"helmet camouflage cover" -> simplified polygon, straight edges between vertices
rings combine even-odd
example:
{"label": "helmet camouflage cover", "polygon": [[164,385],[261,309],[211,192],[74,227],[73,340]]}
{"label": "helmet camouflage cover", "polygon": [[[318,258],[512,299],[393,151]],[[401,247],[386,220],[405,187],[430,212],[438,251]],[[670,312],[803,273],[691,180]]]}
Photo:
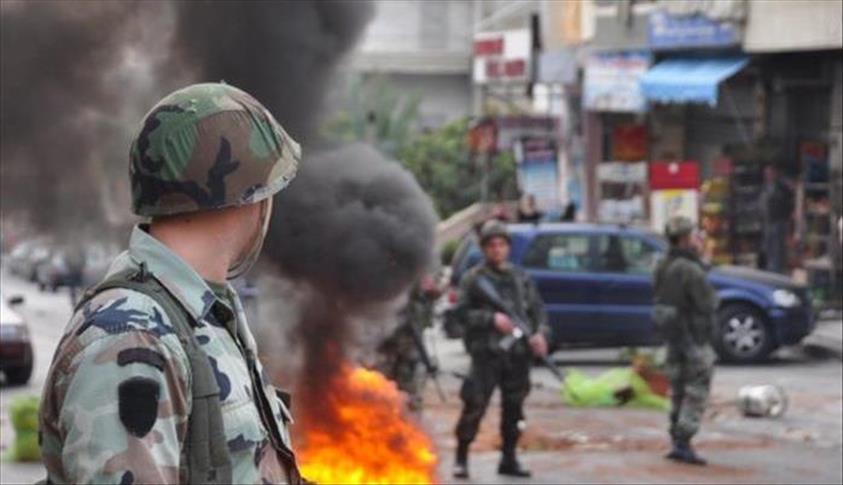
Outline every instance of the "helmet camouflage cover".
{"label": "helmet camouflage cover", "polygon": [[679,237],[692,233],[695,227],[693,222],[688,217],[682,216],[672,216],[665,225],[665,235],[668,237]]}
{"label": "helmet camouflage cover", "polygon": [[270,197],[288,185],[295,175],[300,159],[300,147],[284,130],[264,106],[247,93],[223,83],[194,84],[174,92],[159,101],[145,117],[139,131],[132,142],[130,154],[130,172],[133,213],[142,216],[159,216],[251,204]]}
{"label": "helmet camouflage cover", "polygon": [[504,238],[508,241],[510,241],[510,236],[505,225],[497,220],[488,220],[482,227],[480,233],[480,240],[481,246],[486,244],[490,240],[496,237],[500,237]]}

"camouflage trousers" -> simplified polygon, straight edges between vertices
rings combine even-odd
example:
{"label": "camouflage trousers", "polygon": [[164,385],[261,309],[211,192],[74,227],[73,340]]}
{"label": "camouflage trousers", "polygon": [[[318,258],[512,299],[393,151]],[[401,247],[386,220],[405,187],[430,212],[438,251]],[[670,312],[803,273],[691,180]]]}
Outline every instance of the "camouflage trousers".
{"label": "camouflage trousers", "polygon": [[393,351],[381,351],[375,368],[389,379],[396,383],[398,389],[407,394],[408,398],[407,406],[411,411],[420,412],[423,406],[423,398],[422,393],[426,376],[420,359],[415,352],[398,353]]}
{"label": "camouflage trousers", "polygon": [[698,432],[709,394],[714,369],[713,365],[702,363],[684,363],[668,363],[668,371],[671,381],[671,390],[670,435],[674,441],[682,441],[689,440]]}
{"label": "camouflage trousers", "polygon": [[529,372],[531,363],[529,356],[473,356],[470,371],[461,388],[460,396],[464,404],[456,429],[456,435],[459,441],[470,442],[475,439],[481,421],[487,409],[491,397],[496,387],[500,387],[502,411],[501,416],[500,431],[505,447],[514,447],[520,435],[519,422],[524,419],[523,404],[530,390]]}

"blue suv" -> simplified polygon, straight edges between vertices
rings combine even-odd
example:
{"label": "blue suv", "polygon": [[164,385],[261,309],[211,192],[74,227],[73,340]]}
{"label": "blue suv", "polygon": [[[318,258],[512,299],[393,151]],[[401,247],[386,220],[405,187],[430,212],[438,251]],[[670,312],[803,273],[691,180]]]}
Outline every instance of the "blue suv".
{"label": "blue suv", "polygon": [[[636,228],[601,224],[541,224],[537,225],[509,225],[512,241],[511,260],[525,269],[534,280],[545,302],[552,331],[551,346],[555,349],[572,346],[636,346],[659,345],[659,340],[650,317],[653,294],[651,278],[653,269],[667,249],[667,243],[657,234]],[[737,362],[761,361],[779,346],[797,344],[815,328],[815,318],[807,288],[781,275],[742,267],[722,266],[709,271],[709,279],[718,292],[721,302],[717,317],[718,329],[714,344],[722,360]],[[483,258],[475,238],[467,237],[458,249],[452,262],[452,282],[455,286],[464,272]],[[449,311],[446,321],[455,317]]]}

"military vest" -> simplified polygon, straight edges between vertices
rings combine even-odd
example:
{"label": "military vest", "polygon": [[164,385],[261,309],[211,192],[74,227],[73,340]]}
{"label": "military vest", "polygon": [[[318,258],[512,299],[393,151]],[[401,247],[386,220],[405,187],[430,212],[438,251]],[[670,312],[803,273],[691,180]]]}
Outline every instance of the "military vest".
{"label": "military vest", "polygon": [[[76,305],[76,312],[98,293],[111,289],[120,288],[132,290],[149,297],[164,310],[170,320],[188,359],[192,375],[191,390],[192,402],[187,431],[182,452],[183,458],[181,466],[189,484],[226,484],[232,482],[232,464],[224,432],[223,419],[220,401],[220,390],[208,357],[195,337],[190,315],[154,276],[142,265],[139,270],[127,270],[115,274],[88,290]],[[290,483],[297,484],[302,482],[293,454],[284,444],[266,396],[262,389],[253,355],[246,355],[246,360],[256,392],[258,410],[273,447],[287,470]]]}

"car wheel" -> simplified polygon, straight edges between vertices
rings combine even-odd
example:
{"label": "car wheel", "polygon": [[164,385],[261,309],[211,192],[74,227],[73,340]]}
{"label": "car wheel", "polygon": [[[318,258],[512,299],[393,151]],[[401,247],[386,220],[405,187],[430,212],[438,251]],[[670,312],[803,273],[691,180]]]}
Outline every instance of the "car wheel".
{"label": "car wheel", "polygon": [[758,362],[766,358],[774,348],[774,344],[772,336],[766,321],[762,314],[752,306],[741,304],[731,304],[722,308],[718,314],[718,332],[716,342],[716,348],[721,359],[725,361],[740,363]]}
{"label": "car wheel", "polygon": [[8,380],[9,384],[16,385],[22,385],[27,383],[31,376],[33,369],[33,364],[29,362],[29,364],[21,367],[9,368],[4,371]]}

